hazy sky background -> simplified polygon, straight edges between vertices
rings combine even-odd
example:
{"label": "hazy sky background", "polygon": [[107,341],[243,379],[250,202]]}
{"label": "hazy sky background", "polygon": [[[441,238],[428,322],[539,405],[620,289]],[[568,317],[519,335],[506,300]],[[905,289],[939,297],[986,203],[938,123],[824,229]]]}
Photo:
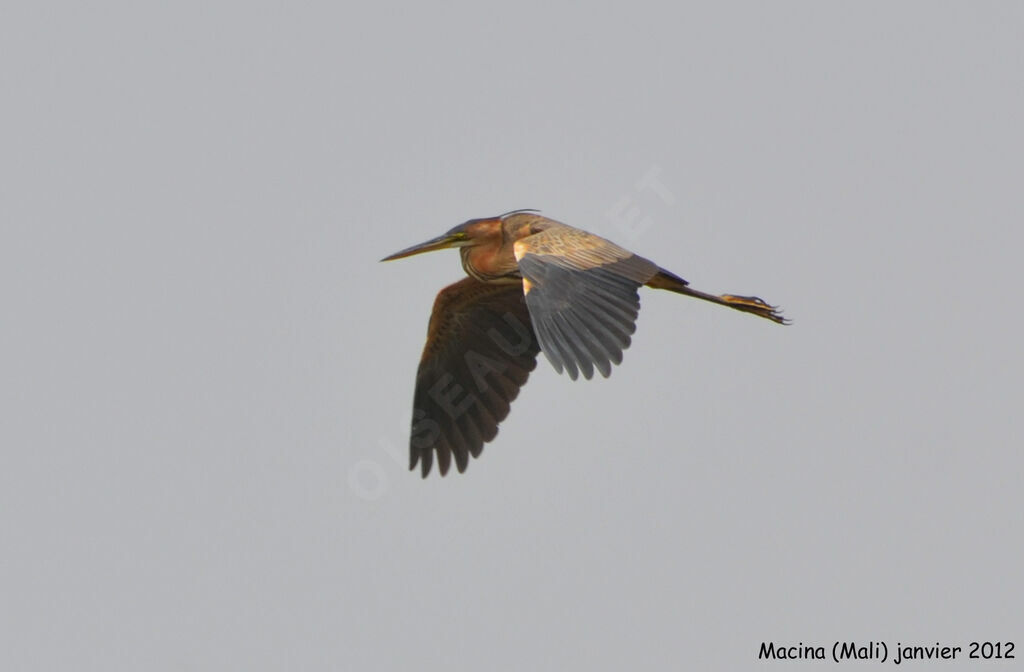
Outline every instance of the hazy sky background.
{"label": "hazy sky background", "polygon": [[[0,306],[0,594],[0,667],[6,670],[228,670],[741,669],[755,666],[760,641],[821,644],[850,639],[965,646],[972,640],[1024,642],[1021,253],[1024,162],[1024,11],[1018,3],[543,3],[414,5],[334,3],[21,3],[0,9]],[[783,306],[796,323],[787,328],[671,294],[645,290],[635,342],[609,380],[571,382],[542,360],[495,440],[465,474],[424,480],[405,470],[414,374],[435,292],[463,275],[454,251],[380,265],[378,259],[468,219],[526,206],[615,240],[710,291],[757,294]]]}

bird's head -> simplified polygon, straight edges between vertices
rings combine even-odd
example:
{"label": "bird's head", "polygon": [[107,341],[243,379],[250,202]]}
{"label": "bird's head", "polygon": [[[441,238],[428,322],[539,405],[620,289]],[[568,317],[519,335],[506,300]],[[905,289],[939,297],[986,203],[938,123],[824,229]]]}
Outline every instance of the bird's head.
{"label": "bird's head", "polygon": [[495,217],[472,219],[456,226],[440,236],[410,247],[385,257],[380,261],[388,261],[407,257],[422,253],[443,249],[469,247],[493,243],[500,243],[502,239],[502,229],[505,219],[511,215],[526,212],[534,212],[530,210],[517,210]]}

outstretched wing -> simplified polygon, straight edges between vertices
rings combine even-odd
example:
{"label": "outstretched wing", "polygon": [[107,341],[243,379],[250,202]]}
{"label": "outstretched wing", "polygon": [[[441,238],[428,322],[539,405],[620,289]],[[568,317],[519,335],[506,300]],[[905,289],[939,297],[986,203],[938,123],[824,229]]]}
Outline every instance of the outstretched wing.
{"label": "outstretched wing", "polygon": [[466,469],[470,455],[478,457],[485,443],[495,438],[499,423],[507,417],[511,403],[535,366],[539,347],[533,331],[521,284],[486,284],[468,277],[443,289],[436,298],[428,329],[427,340],[417,374],[410,446],[410,470],[420,464],[423,478],[429,473],[435,453],[441,475],[447,474],[453,454],[459,473]]}
{"label": "outstretched wing", "polygon": [[587,380],[593,376],[594,366],[605,378],[611,374],[611,363],[621,364],[623,350],[629,346],[639,309],[638,289],[658,272],[658,265],[593,234],[564,225],[558,225],[521,239],[514,244],[514,251],[523,279],[524,291],[532,322],[542,350],[557,371],[566,370],[572,379],[576,379],[578,369]]}

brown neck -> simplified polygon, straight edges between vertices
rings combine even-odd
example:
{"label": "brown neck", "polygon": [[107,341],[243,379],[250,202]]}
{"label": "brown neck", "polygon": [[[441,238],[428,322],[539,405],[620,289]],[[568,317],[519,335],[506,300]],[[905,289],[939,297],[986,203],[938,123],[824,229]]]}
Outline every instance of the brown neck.
{"label": "brown neck", "polygon": [[514,242],[548,227],[553,221],[531,213],[515,213],[500,219],[483,220],[479,222],[474,245],[459,248],[463,266],[467,274],[483,282],[495,282],[518,281],[522,278],[514,254]]}
{"label": "brown neck", "polygon": [[463,268],[468,275],[482,282],[496,282],[513,281],[521,278],[511,244],[500,243],[461,247],[460,252]]}

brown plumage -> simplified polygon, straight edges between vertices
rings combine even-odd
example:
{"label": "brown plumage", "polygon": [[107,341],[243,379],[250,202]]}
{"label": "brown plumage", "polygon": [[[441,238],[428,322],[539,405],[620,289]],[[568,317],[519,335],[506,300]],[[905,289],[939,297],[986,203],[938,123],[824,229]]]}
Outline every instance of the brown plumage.
{"label": "brown plumage", "polygon": [[638,289],[644,285],[690,296],[786,324],[778,309],[755,297],[709,294],[690,288],[687,281],[605,239],[524,209],[489,218],[470,220],[429,241],[386,257],[384,261],[438,249],[458,247],[468,277],[443,289],[436,298],[428,328],[427,340],[417,374],[410,453],[410,469],[420,465],[423,477],[429,473],[435,455],[442,475],[446,474],[454,457],[458,471],[465,471],[470,457],[478,457],[484,444],[492,440],[542,351],[557,371],[590,379],[596,370],[608,378],[612,364],[619,364],[634,332],[639,308]]}

